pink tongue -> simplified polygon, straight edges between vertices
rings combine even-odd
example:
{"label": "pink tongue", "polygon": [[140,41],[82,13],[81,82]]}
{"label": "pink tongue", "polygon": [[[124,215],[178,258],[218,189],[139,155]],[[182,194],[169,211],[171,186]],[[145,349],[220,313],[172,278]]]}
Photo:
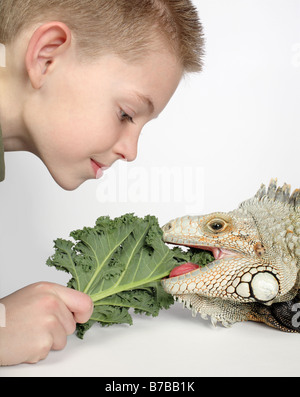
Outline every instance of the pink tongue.
{"label": "pink tongue", "polygon": [[174,268],[171,272],[169,276],[171,279],[171,277],[175,277],[180,275],[188,273],[199,268],[199,266],[195,264],[189,262],[184,264],[183,264]]}

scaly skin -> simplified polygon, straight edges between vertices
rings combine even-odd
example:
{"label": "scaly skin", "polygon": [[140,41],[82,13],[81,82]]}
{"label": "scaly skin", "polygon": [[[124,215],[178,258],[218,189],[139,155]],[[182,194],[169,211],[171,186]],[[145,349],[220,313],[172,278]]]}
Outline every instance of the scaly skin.
{"label": "scaly skin", "polygon": [[210,250],[214,253],[215,260],[204,268],[198,269],[183,275],[163,280],[164,289],[187,307],[192,309],[193,315],[199,312],[205,318],[210,315],[214,325],[218,320],[227,326],[239,321],[251,320],[264,323],[281,330],[291,332],[300,332],[295,315],[295,303],[299,302],[298,293],[300,286],[299,268],[300,264],[300,189],[295,190],[290,196],[290,186],[285,184],[282,188],[277,186],[276,180],[272,180],[267,191],[263,184],[254,197],[242,203],[239,208],[228,213],[215,213],[203,216],[187,216],[173,220],[163,227],[165,242]]}

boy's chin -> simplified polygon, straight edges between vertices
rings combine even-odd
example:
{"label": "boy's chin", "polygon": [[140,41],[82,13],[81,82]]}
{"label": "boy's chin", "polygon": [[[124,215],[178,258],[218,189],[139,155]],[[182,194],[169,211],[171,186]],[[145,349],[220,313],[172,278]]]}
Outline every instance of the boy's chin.
{"label": "boy's chin", "polygon": [[81,185],[80,183],[79,185],[73,186],[64,185],[60,185],[60,187],[64,190],[68,192],[71,192],[77,190]]}
{"label": "boy's chin", "polygon": [[56,183],[64,190],[70,192],[74,191],[80,187],[85,181],[86,180],[81,180],[77,179],[58,177],[54,175],[52,175],[53,178]]}

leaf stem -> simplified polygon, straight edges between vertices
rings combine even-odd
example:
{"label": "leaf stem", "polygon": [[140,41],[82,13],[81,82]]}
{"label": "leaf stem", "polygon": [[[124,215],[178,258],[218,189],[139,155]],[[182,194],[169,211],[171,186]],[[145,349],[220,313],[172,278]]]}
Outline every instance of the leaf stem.
{"label": "leaf stem", "polygon": [[156,276],[152,278],[148,278],[143,280],[138,280],[137,282],[119,286],[118,287],[114,286],[113,287],[99,293],[91,295],[90,296],[93,302],[95,303],[102,300],[103,299],[114,294],[116,294],[123,291],[132,290],[145,285],[146,283],[148,284],[152,282],[156,282],[169,275],[169,271],[168,271],[164,273]]}

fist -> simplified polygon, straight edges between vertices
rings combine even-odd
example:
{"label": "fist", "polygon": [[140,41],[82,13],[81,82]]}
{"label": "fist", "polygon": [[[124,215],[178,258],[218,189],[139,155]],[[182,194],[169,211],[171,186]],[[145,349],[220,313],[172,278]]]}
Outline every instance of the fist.
{"label": "fist", "polygon": [[60,285],[48,283],[37,283],[24,288],[4,298],[0,302],[4,306],[6,315],[6,322],[5,327],[0,328],[0,365],[14,365],[22,363],[35,363],[46,358],[51,350],[61,350],[66,346],[67,340],[67,336],[73,334],[76,328],[76,323],[86,323],[90,318],[93,311],[93,303],[90,297],[84,293],[67,288]]}

